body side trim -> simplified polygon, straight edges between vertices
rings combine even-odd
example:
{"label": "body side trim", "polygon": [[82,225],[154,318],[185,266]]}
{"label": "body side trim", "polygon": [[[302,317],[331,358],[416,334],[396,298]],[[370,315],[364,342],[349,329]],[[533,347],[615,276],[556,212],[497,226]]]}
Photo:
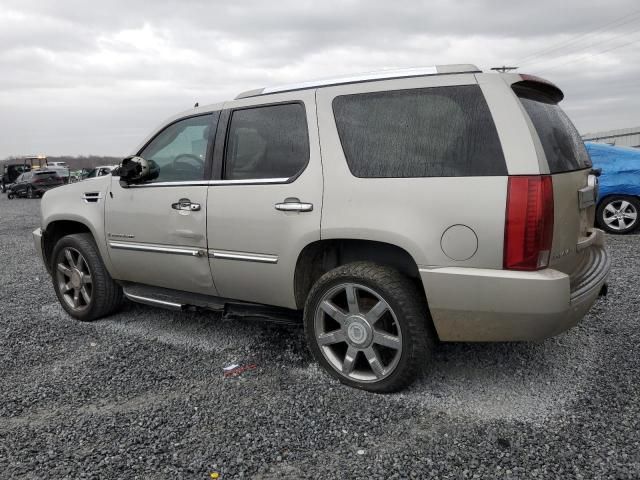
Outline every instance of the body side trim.
{"label": "body side trim", "polygon": [[167,245],[162,245],[143,243],[109,241],[108,244],[110,248],[117,249],[148,252],[195,256],[204,256],[206,251],[196,248]]}
{"label": "body side trim", "polygon": [[209,250],[209,257],[216,259],[232,260],[274,264],[278,263],[278,257],[277,255],[242,252],[219,250]]}

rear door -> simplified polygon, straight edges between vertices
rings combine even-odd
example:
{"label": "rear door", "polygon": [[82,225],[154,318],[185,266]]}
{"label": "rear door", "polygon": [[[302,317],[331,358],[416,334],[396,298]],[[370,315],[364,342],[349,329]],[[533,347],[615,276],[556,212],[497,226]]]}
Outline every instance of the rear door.
{"label": "rear door", "polygon": [[221,125],[227,133],[225,139],[219,138],[216,145],[216,156],[219,160],[216,179],[209,188],[207,226],[210,262],[216,286],[220,296],[292,308],[296,307],[294,296],[294,271],[299,254],[306,245],[320,239],[320,222],[323,186],[315,103],[315,91],[310,90],[287,94],[270,95],[233,102],[222,117]]}
{"label": "rear door", "polygon": [[578,270],[587,249],[595,235],[593,231],[595,212],[595,201],[597,194],[597,178],[591,174],[591,162],[583,142],[577,130],[557,103],[562,97],[560,92],[544,84],[528,81],[513,84],[513,89],[518,97],[536,133],[553,181],[554,207],[554,231],[552,249],[549,267],[571,274]]}

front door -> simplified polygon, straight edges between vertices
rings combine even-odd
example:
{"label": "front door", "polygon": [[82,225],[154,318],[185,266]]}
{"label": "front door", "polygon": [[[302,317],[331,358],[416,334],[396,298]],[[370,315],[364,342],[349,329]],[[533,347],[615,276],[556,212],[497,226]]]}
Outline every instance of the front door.
{"label": "front door", "polygon": [[116,278],[138,283],[192,292],[216,295],[208,261],[206,233],[207,195],[206,169],[219,114],[214,113],[180,119],[163,129],[139,152],[139,156],[156,163],[159,171],[157,178],[143,184],[122,187],[117,176],[112,178],[110,191],[106,199],[106,239]]}
{"label": "front door", "polygon": [[208,202],[208,230],[209,253],[214,279],[220,296],[292,308],[296,307],[294,296],[294,274],[298,256],[305,246],[320,239],[320,222],[323,184],[315,104],[315,91],[310,90],[287,94],[279,94],[235,101],[225,105],[226,110],[223,116],[227,134],[226,139],[218,139],[216,147],[216,165],[221,157],[223,167],[218,172],[216,181],[209,187]]}

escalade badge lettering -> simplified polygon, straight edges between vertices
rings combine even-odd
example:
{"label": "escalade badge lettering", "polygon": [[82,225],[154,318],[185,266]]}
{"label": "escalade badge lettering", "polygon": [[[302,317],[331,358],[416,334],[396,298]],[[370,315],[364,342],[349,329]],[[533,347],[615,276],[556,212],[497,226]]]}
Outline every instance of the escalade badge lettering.
{"label": "escalade badge lettering", "polygon": [[124,238],[131,239],[135,238],[135,235],[126,234],[114,233],[108,233],[108,237],[113,238]]}

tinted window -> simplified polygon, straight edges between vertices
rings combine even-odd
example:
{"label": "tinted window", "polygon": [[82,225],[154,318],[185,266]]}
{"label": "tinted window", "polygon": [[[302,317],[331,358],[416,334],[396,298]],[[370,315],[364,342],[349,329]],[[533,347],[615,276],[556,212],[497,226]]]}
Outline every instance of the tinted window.
{"label": "tinted window", "polygon": [[342,146],[351,172],[358,177],[414,177],[507,175],[505,161],[494,123],[480,88],[476,85],[367,93],[335,97],[333,104],[333,109]]}
{"label": "tinted window", "polygon": [[37,172],[39,173],[35,173],[35,176],[39,178],[43,178],[56,177],[58,173],[54,172]]}
{"label": "tinted window", "polygon": [[557,103],[541,93],[529,88],[514,88],[523,106],[527,112],[537,132],[545,153],[551,173],[557,173],[576,170],[592,166],[590,159],[580,135],[568,117]]}
{"label": "tinted window", "polygon": [[[171,124],[156,136],[143,150],[139,155],[148,160],[155,161],[159,173],[153,182],[201,180],[204,178],[204,167],[211,130],[216,128],[218,113],[188,118]],[[102,175],[102,172],[97,172],[97,175]]]}
{"label": "tinted window", "polygon": [[291,178],[304,169],[309,159],[309,146],[305,110],[301,104],[285,104],[237,110],[232,113],[227,141],[224,178],[229,180],[242,179]]}

